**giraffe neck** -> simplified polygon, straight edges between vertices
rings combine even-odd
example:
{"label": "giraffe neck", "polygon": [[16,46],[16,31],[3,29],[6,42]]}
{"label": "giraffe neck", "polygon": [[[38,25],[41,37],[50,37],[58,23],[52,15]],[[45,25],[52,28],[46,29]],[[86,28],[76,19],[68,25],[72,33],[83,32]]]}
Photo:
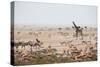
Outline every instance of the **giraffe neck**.
{"label": "giraffe neck", "polygon": [[78,28],[74,22],[73,23],[74,27],[77,28]]}

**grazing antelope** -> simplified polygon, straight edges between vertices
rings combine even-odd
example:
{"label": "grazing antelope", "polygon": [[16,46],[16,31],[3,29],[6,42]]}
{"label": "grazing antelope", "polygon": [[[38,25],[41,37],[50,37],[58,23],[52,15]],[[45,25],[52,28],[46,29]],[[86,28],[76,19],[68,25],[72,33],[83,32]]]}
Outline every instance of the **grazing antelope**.
{"label": "grazing antelope", "polygon": [[36,38],[36,42],[33,44],[33,48],[34,47],[38,48],[41,47],[41,46],[43,43],[39,40]]}
{"label": "grazing antelope", "polygon": [[22,46],[23,42],[14,42],[14,48],[15,46],[17,53],[18,51],[19,46]]}

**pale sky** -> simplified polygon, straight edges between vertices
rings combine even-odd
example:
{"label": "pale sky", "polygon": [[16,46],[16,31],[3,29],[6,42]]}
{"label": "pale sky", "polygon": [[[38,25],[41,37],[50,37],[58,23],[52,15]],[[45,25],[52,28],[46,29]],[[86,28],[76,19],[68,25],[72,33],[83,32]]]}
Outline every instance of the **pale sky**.
{"label": "pale sky", "polygon": [[74,22],[78,25],[84,25],[82,26],[87,25],[85,26],[90,25],[90,26],[95,25],[93,26],[97,25],[97,7],[95,6],[90,6],[74,5],[58,4],[43,3],[29,2],[22,2],[16,1],[15,4],[15,24],[19,24],[20,26],[20,24],[29,25],[47,25],[51,26],[49,25],[53,26],[57,25],[60,26],[58,25],[63,25],[67,26],[72,25],[72,21],[76,21]]}

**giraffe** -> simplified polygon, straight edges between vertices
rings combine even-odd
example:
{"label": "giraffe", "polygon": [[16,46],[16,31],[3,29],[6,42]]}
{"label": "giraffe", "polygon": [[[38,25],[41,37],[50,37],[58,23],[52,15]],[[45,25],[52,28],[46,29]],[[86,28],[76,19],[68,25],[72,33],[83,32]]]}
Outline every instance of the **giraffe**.
{"label": "giraffe", "polygon": [[76,35],[74,36],[78,37],[80,33],[80,35],[82,36],[83,39],[83,28],[81,28],[81,27],[76,25],[74,21],[72,21],[73,24],[75,29]]}

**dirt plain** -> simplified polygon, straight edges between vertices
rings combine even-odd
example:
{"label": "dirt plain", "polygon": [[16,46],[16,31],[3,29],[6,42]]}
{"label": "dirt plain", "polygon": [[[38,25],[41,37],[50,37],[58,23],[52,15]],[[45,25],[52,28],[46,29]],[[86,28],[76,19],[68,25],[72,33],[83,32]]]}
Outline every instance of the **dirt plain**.
{"label": "dirt plain", "polygon": [[[36,64],[42,64],[57,63],[74,62],[89,61],[93,61],[97,60],[97,28],[92,27],[88,27],[83,29],[83,37],[79,35],[77,38],[75,35],[75,29],[70,27],[57,27],[53,28],[45,27],[40,27],[36,28],[30,27],[26,27],[22,26],[24,27],[19,27],[15,28],[14,33],[13,31],[14,35],[14,47],[12,47],[14,51],[14,54],[11,55],[14,55],[14,63],[15,65],[19,65]],[[37,41],[36,39],[40,40],[38,45],[33,45],[38,42]]]}

